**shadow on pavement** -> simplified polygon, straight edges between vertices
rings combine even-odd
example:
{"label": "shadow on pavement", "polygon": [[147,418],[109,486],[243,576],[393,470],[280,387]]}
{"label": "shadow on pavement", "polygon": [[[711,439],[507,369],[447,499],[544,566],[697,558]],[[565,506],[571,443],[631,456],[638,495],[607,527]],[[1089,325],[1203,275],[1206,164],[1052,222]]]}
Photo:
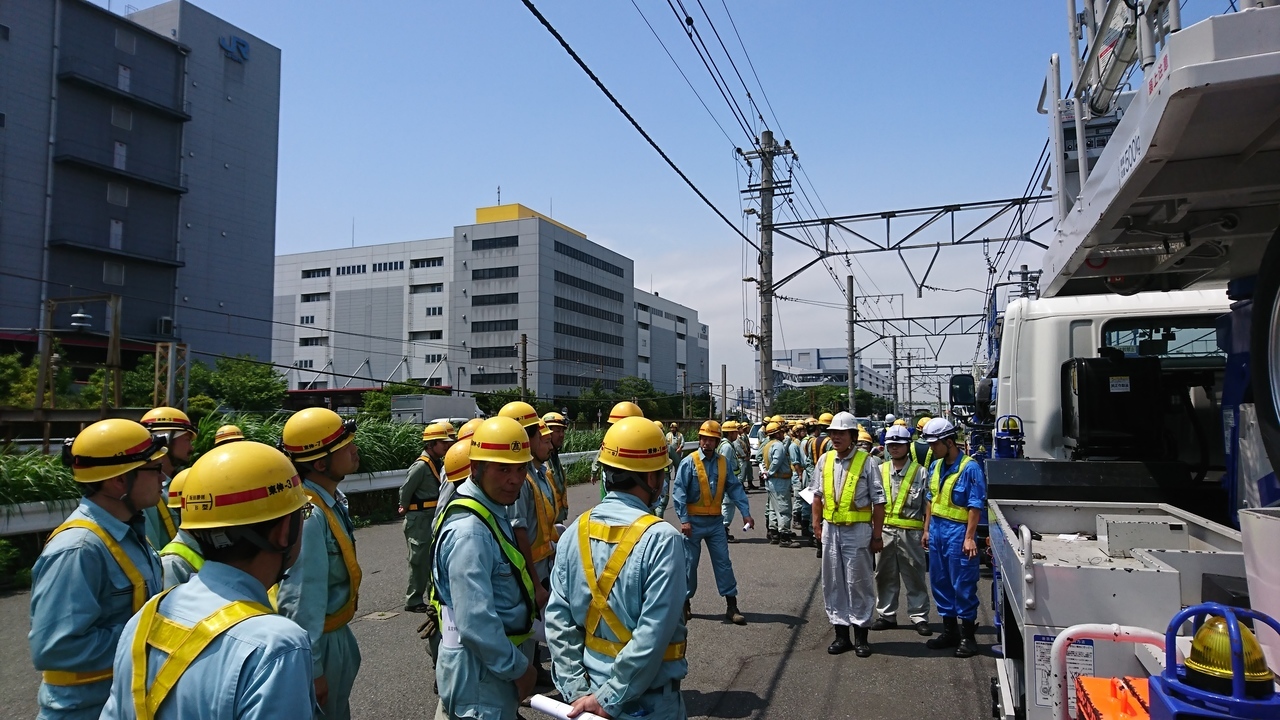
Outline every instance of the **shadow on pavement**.
{"label": "shadow on pavement", "polygon": [[764,699],[752,692],[731,690],[705,693],[695,690],[684,690],[682,694],[685,702],[687,715],[691,717],[700,716],[719,718],[749,718],[753,712],[763,709],[766,704]]}

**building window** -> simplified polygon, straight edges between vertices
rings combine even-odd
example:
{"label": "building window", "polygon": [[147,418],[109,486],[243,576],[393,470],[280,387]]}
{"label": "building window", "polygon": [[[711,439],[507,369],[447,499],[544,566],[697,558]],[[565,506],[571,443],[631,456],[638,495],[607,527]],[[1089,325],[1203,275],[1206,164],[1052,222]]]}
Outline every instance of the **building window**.
{"label": "building window", "polygon": [[623,324],[624,319],[621,314],[602,309],[594,306],[576,302],[562,297],[556,296],[554,300],[555,307],[567,310],[581,314],[605,320],[618,324]]}
{"label": "building window", "polygon": [[111,122],[113,126],[127,131],[132,129],[132,112],[127,108],[120,106],[113,106],[111,112]]}
{"label": "building window", "polygon": [[562,254],[586,264],[619,277],[624,277],[624,270],[620,267],[558,241],[556,241],[554,245],[555,252]]}
{"label": "building window", "polygon": [[519,300],[519,293],[500,293],[498,294],[492,294],[474,295],[472,298],[472,306],[483,306],[506,305],[518,304]]}
{"label": "building window", "polygon": [[554,333],[567,335],[597,342],[605,343],[620,346],[624,345],[623,337],[579,327],[563,323],[554,323]]}
{"label": "building window", "polygon": [[514,247],[518,247],[518,236],[506,236],[497,238],[483,239],[477,239],[472,242],[472,250],[479,251]]}
{"label": "building window", "polygon": [[327,302],[330,298],[330,294],[327,292],[323,292],[319,293],[307,293],[301,294],[301,302],[305,303],[314,302]]}
{"label": "building window", "polygon": [[0,40],[7,41],[9,40],[10,32],[10,28],[8,25],[0,24]]}
{"label": "building window", "polygon": [[131,92],[131,70],[128,66],[122,65],[118,65],[117,84],[117,88],[123,92]]}
{"label": "building window", "polygon": [[471,381],[472,385],[515,385],[517,381],[516,373],[478,373],[471,376]]}
{"label": "building window", "polygon": [[560,271],[556,271],[554,276],[556,282],[580,289],[615,301],[622,302],[624,298],[623,294],[619,292]]}
{"label": "building window", "polygon": [[367,265],[362,264],[358,265],[341,266],[336,268],[336,275],[340,275],[363,274],[367,272]]}
{"label": "building window", "polygon": [[304,325],[313,324],[315,323],[315,315],[306,315],[300,317],[300,324]]}
{"label": "building window", "polygon": [[418,284],[410,286],[410,294],[437,293],[443,292],[443,283],[428,283],[426,284]]}
{"label": "building window", "polygon": [[303,337],[299,339],[299,345],[304,347],[321,346],[328,346],[328,336],[316,336],[314,337]]}
{"label": "building window", "polygon": [[301,270],[301,278],[304,279],[330,277],[330,268],[325,268],[307,269]]}
{"label": "building window", "polygon": [[118,141],[114,143],[113,160],[113,168],[120,170],[127,170],[127,144]]}
{"label": "building window", "polygon": [[122,263],[111,262],[104,262],[103,271],[103,283],[108,285],[123,286],[125,283],[125,267]]}
{"label": "building window", "polygon": [[620,368],[623,367],[623,359],[608,356],[565,349],[556,347],[554,350],[554,359],[610,367]]}
{"label": "building window", "polygon": [[635,305],[636,309],[646,313],[650,311],[649,306],[645,304],[636,302]]}
{"label": "building window", "polygon": [[444,356],[440,353],[429,353],[424,356],[425,362],[432,363],[437,363],[442,361]]}
{"label": "building window", "polygon": [[677,323],[686,323],[686,319],[684,317],[676,316],[675,317]]}
{"label": "building window", "polygon": [[505,266],[501,267],[476,269],[472,271],[472,281],[496,279],[513,278],[518,277],[518,266]]}
{"label": "building window", "polygon": [[390,262],[373,263],[373,272],[381,272],[401,270],[405,269],[403,261],[392,261]]}
{"label": "building window", "polygon": [[485,321],[472,322],[471,327],[471,333],[511,331],[518,330],[518,320],[513,319],[507,320]]}
{"label": "building window", "polygon": [[[590,375],[579,376],[559,374],[554,374],[554,383],[558,385],[572,387],[590,387],[596,382],[597,378]],[[617,382],[613,380],[603,379],[602,384],[605,390],[614,390],[617,386]]]}
{"label": "building window", "polygon": [[638,355],[638,362],[648,364],[650,360],[649,356]]}
{"label": "building window", "polygon": [[443,310],[442,306],[435,306],[431,307],[426,307],[426,316],[430,317],[433,316],[440,316],[443,314]]}
{"label": "building window", "polygon": [[650,328],[648,323],[641,322],[637,322],[637,328],[643,330],[649,330]]}
{"label": "building window", "polygon": [[685,340],[686,338],[686,334],[677,332],[676,335],[677,340]]}
{"label": "building window", "polygon": [[426,387],[442,387],[442,378],[438,377],[431,377],[426,382]]}
{"label": "building window", "polygon": [[109,248],[115,250],[121,250],[123,245],[123,229],[124,225],[123,221],[116,219],[109,220]]}
{"label": "building window", "polygon": [[476,347],[471,349],[470,356],[473,359],[484,359],[514,357],[518,357],[518,351],[514,345],[504,345],[500,346]]}
{"label": "building window", "polygon": [[410,268],[413,269],[435,267],[443,267],[443,257],[433,257],[429,258],[410,259]]}
{"label": "building window", "polygon": [[443,330],[429,330],[427,331],[419,331],[411,332],[409,337],[410,341],[441,340],[443,335]]}
{"label": "building window", "polygon": [[295,362],[296,367],[303,369],[311,369],[314,365],[314,361],[310,359],[304,360],[299,360]]}
{"label": "building window", "polygon": [[127,207],[129,199],[129,187],[123,183],[109,182],[107,188],[107,203],[122,207]]}
{"label": "building window", "polygon": [[122,28],[115,28],[115,47],[119,50],[131,55],[136,54],[136,36]]}

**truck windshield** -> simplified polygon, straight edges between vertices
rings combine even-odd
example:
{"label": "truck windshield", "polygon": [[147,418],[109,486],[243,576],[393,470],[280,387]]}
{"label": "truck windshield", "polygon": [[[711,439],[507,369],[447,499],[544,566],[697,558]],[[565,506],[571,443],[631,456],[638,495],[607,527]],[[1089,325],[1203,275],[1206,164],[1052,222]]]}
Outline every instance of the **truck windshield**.
{"label": "truck windshield", "polygon": [[1187,315],[1183,316],[1164,316],[1145,318],[1118,318],[1105,323],[1102,330],[1102,345],[1121,350],[1126,356],[1135,357],[1184,358],[1223,357],[1224,353],[1218,348],[1216,340],[1216,315]]}

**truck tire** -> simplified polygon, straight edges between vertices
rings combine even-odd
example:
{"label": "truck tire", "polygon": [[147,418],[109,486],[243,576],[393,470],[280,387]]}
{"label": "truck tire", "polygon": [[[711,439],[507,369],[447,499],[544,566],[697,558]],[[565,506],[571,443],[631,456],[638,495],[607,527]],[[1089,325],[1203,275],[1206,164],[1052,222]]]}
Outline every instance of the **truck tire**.
{"label": "truck tire", "polygon": [[1278,228],[1268,245],[1259,268],[1253,299],[1251,338],[1251,367],[1253,394],[1263,441],[1273,468],[1280,468],[1280,228]]}

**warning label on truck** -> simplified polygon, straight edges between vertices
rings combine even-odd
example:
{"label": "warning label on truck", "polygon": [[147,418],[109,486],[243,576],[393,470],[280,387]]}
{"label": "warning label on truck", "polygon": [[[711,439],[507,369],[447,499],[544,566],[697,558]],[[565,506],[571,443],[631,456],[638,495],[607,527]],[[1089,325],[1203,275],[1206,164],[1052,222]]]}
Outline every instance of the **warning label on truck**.
{"label": "warning label on truck", "polygon": [[1112,376],[1109,378],[1110,392],[1115,393],[1126,393],[1130,392],[1130,376]]}
{"label": "warning label on truck", "polygon": [[[1056,680],[1051,675],[1051,649],[1056,636],[1046,635],[1033,635],[1034,647],[1035,684],[1034,691],[1036,706],[1052,707]],[[1076,708],[1074,686],[1075,678],[1081,675],[1090,676],[1094,675],[1094,644],[1092,640],[1085,639],[1074,642],[1068,649],[1066,660],[1067,673],[1069,678],[1067,698],[1070,713],[1074,717]]]}

